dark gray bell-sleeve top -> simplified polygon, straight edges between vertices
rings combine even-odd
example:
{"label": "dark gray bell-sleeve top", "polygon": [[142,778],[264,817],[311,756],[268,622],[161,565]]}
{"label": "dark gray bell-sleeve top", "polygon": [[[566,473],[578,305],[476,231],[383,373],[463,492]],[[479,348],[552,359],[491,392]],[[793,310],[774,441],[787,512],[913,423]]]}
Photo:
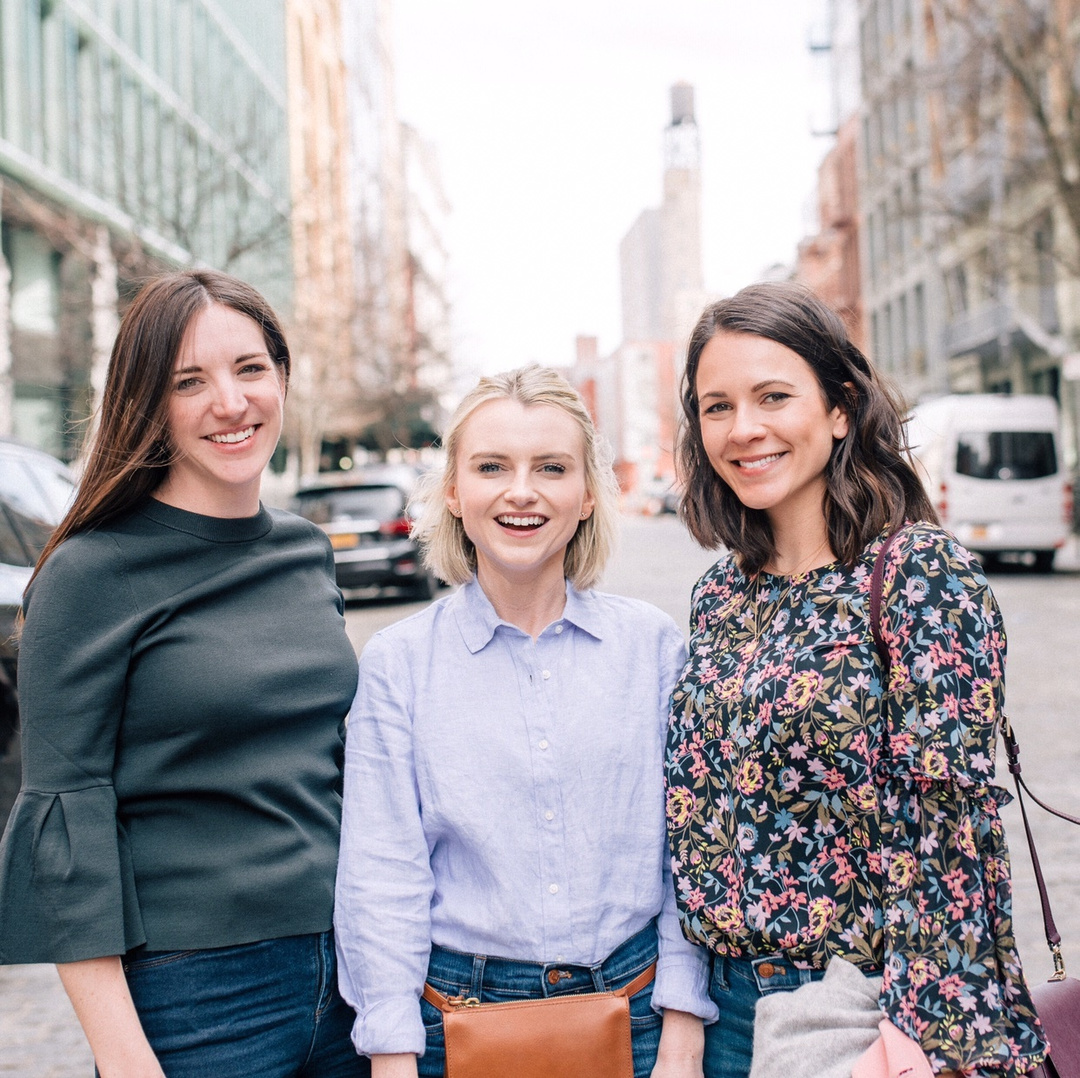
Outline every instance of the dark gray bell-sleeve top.
{"label": "dark gray bell-sleeve top", "polygon": [[193,514],[150,499],[120,522],[70,538],[51,555],[27,595],[19,667],[24,783],[0,845],[0,962],[63,962],[124,953],[144,942],[150,950],[213,948],[330,929],[339,827],[344,724],[357,682],[357,659],[347,638],[329,543],[316,527],[288,513],[263,509],[253,518],[221,519]]}

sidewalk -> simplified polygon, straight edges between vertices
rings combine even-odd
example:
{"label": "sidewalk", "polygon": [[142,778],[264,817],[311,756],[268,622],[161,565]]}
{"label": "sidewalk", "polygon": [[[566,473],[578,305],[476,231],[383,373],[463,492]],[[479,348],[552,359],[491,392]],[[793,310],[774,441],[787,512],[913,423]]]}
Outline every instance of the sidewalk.
{"label": "sidewalk", "polygon": [[93,1059],[53,965],[25,965],[21,966],[0,966],[0,1075],[4,1078],[90,1078],[93,1074]]}

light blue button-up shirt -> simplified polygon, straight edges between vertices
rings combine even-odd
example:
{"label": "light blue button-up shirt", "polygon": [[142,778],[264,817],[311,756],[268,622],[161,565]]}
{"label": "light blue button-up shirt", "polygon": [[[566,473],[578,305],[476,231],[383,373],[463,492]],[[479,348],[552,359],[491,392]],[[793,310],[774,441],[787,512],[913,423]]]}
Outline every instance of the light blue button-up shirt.
{"label": "light blue button-up shirt", "polygon": [[345,798],[335,914],[341,994],[358,1012],[352,1039],[361,1053],[423,1052],[425,1038],[419,1007],[432,942],[455,950],[539,962],[596,964],[657,916],[660,942],[653,1006],[715,1018],[707,990],[707,952],[685,940],[677,922],[665,825],[662,776],[669,693],[686,655],[682,635],[669,616],[638,600],[568,588],[565,612],[536,639],[499,618],[476,581],[374,636],[363,651],[346,743]]}

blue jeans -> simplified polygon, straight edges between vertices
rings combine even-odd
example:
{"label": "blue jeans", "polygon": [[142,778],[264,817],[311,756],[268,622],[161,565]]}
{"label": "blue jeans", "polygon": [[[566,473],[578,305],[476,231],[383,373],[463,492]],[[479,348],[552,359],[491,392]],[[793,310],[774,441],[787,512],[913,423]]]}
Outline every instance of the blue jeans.
{"label": "blue jeans", "polygon": [[349,1037],[355,1014],[338,994],[333,933],[329,932],[268,940],[218,949],[154,952],[138,948],[124,957],[124,971],[142,1026],[168,1078],[361,1078],[370,1074],[369,1060],[357,1055]]}
{"label": "blue jeans", "polygon": [[744,959],[736,959],[713,955],[709,994],[720,1010],[717,1022],[705,1026],[704,1078],[745,1078],[749,1075],[753,1044],[754,1008],[763,995],[779,991],[790,991],[824,976],[824,970],[798,970],[783,955]]}
{"label": "blue jeans", "polygon": [[[657,958],[657,930],[653,923],[622,944],[604,961],[591,966],[527,962],[466,954],[437,946],[432,947],[428,976],[429,983],[445,995],[464,995],[477,998],[482,1002],[499,1002],[618,989],[628,983]],[[662,1016],[651,1009],[653,982],[630,998],[632,1048],[635,1078],[648,1078],[655,1062],[661,1032]],[[441,1012],[422,998],[420,1004],[427,1037],[425,1054],[418,1061],[420,1078],[442,1078],[445,1061],[445,1047]]]}

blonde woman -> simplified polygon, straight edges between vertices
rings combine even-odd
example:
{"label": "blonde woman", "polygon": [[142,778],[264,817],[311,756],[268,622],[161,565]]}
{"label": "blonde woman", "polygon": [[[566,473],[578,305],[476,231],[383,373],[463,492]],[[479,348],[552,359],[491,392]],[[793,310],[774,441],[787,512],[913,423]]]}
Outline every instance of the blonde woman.
{"label": "blonde woman", "polygon": [[443,1074],[442,1014],[420,997],[426,980],[442,994],[475,996],[484,1002],[621,988],[658,959],[655,981],[630,999],[635,1075],[701,1075],[702,1021],[715,1013],[707,997],[705,953],[682,938],[675,912],[665,837],[662,762],[668,696],[685,658],[682,636],[670,618],[645,603],[592,591],[611,550],[617,524],[617,487],[584,404],[572,386],[551,370],[534,366],[482,380],[457,409],[446,437],[447,465],[420,497],[425,509],[417,525],[431,569],[461,589],[374,637],[365,649],[347,737],[344,825],[336,904],[342,994],[359,1012],[352,1037],[379,1077]]}

